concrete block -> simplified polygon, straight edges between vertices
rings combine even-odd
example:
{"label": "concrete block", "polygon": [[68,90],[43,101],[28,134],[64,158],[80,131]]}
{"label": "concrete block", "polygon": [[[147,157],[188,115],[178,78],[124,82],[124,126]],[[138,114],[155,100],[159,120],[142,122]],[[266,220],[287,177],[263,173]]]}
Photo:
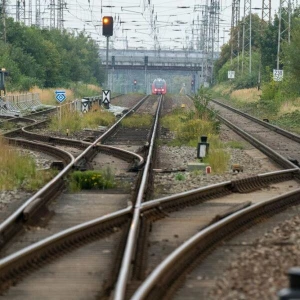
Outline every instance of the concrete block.
{"label": "concrete block", "polygon": [[205,170],[208,165],[209,164],[204,163],[192,162],[187,164],[189,165],[188,166],[187,171],[189,172],[198,170],[202,170],[205,171]]}

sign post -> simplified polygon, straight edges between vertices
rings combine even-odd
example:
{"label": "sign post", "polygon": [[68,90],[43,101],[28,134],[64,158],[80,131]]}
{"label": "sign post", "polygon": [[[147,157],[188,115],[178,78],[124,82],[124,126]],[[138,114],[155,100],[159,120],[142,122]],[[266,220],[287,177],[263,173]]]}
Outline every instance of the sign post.
{"label": "sign post", "polygon": [[228,79],[234,79],[235,77],[235,71],[228,71]]}
{"label": "sign post", "polygon": [[55,91],[56,96],[55,94],[56,100],[60,103],[59,107],[60,113],[59,112],[60,116],[60,124],[61,122],[62,115],[61,108],[61,103],[65,101],[66,99],[66,95],[64,90],[59,90]]}
{"label": "sign post", "polygon": [[106,38],[106,86],[108,86],[108,77],[108,61],[109,43],[109,37],[112,36],[113,36],[113,17],[109,16],[104,16],[102,19],[102,33]]}
{"label": "sign post", "polygon": [[103,90],[102,97],[102,102],[105,108],[109,109],[110,99],[110,95],[111,91],[109,90]]}
{"label": "sign post", "polygon": [[273,80],[276,81],[282,81],[283,79],[283,70],[277,69],[273,69]]}

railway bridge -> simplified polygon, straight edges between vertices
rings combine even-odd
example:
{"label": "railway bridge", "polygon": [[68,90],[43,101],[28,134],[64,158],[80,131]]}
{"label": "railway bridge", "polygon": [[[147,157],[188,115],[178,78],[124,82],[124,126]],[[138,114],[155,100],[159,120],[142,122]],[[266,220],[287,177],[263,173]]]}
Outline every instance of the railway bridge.
{"label": "railway bridge", "polygon": [[213,79],[213,63],[219,56],[219,52],[209,53],[205,53],[201,51],[189,50],[176,51],[172,50],[139,50],[125,49],[123,50],[109,49],[108,58],[106,62],[106,49],[101,49],[100,55],[105,69],[107,66],[108,80],[107,87],[113,91],[123,93],[136,92],[151,93],[151,84],[154,79],[159,77],[166,79],[168,86],[168,92],[175,93],[181,92],[192,93],[196,91],[201,85],[209,85]]}

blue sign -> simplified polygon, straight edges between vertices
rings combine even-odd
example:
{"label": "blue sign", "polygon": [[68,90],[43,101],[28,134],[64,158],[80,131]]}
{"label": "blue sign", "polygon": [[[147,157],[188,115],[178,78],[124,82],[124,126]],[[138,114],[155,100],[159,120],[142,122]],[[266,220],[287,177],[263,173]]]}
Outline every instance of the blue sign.
{"label": "blue sign", "polygon": [[58,91],[55,91],[56,96],[55,96],[57,101],[61,103],[66,100],[66,96],[65,91],[61,90],[61,91],[56,90]]}

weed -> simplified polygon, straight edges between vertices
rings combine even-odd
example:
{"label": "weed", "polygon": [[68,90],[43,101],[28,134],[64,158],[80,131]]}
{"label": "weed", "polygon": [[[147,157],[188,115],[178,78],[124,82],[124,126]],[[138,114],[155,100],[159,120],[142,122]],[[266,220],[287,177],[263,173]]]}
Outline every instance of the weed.
{"label": "weed", "polygon": [[1,128],[2,129],[6,131],[9,131],[14,129],[15,128],[15,124],[13,122],[3,121],[0,126]]}
{"label": "weed", "polygon": [[125,118],[121,121],[121,125],[125,127],[134,128],[139,128],[148,127],[152,124],[153,116],[152,116],[148,114],[135,114],[133,115]]}
{"label": "weed", "polygon": [[184,174],[180,173],[177,173],[175,176],[175,180],[182,181],[186,180],[185,179],[185,178]]}
{"label": "weed", "polygon": [[70,174],[69,181],[69,190],[73,192],[78,191],[84,189],[90,190],[91,189],[104,189],[111,188],[115,186],[114,174],[112,172],[110,168],[105,168],[107,169],[96,171],[92,170],[86,171],[75,171]]}
{"label": "weed", "polygon": [[227,170],[228,164],[230,157],[229,153],[227,153],[224,149],[220,148],[218,148],[210,147],[208,156],[203,159],[203,162],[209,164],[213,173],[223,173]]}
{"label": "weed", "polygon": [[71,132],[77,132],[82,130],[85,128],[96,129],[100,126],[107,126],[111,125],[115,122],[115,118],[113,114],[101,109],[96,103],[87,113],[83,114],[81,112],[72,110],[69,106],[65,106],[59,114],[52,116],[49,126],[50,130],[63,133],[68,129],[70,133]]}
{"label": "weed", "polygon": [[8,145],[7,141],[0,137],[1,154],[0,159],[0,190],[10,190],[22,188],[32,191],[37,189],[44,185],[48,181],[55,175],[52,170],[41,171],[37,170],[36,165],[34,159],[28,154],[21,153],[16,149]]}
{"label": "weed", "polygon": [[244,149],[244,144],[242,142],[238,141],[230,141],[226,143],[227,146],[234,149],[242,149],[240,150]]}

